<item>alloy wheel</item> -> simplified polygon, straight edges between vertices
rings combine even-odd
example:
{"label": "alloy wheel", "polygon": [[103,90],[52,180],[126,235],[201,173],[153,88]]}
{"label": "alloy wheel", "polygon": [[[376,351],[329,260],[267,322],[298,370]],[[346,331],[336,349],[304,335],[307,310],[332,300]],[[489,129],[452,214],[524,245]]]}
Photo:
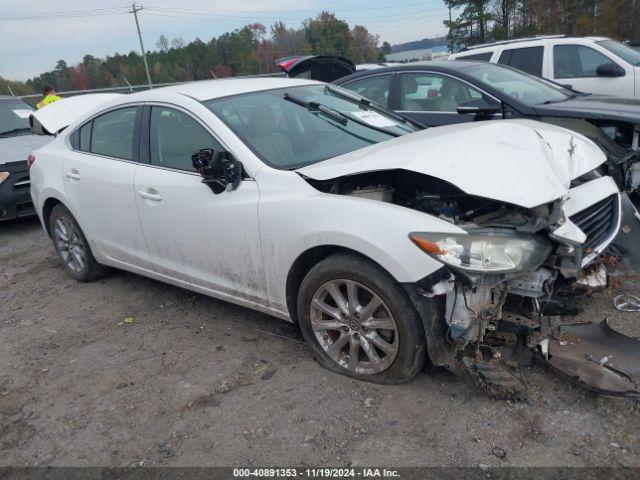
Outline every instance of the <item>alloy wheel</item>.
{"label": "alloy wheel", "polygon": [[82,272],[86,264],[86,256],[84,244],[77,229],[74,225],[72,221],[65,217],[60,217],[55,220],[54,235],[54,240],[58,251],[63,261],[68,268],[75,272]]}
{"label": "alloy wheel", "polygon": [[315,293],[312,299],[310,310],[311,326],[320,346],[331,359],[351,372],[359,374],[375,374],[386,370],[393,362],[397,355],[399,348],[398,327],[390,310],[378,295],[362,284],[352,280],[336,279],[324,283]]}

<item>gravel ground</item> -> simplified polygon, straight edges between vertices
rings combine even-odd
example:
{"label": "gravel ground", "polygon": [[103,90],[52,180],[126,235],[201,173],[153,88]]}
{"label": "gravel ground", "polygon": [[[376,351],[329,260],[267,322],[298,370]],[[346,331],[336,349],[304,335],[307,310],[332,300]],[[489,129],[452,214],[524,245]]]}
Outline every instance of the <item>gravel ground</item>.
{"label": "gravel ground", "polygon": [[[51,245],[35,219],[0,223],[0,465],[90,465],[113,466],[146,465],[214,466],[317,465],[462,466],[640,466],[640,405],[629,400],[601,397],[576,387],[539,365],[522,372],[530,387],[530,401],[517,403],[491,400],[468,381],[431,368],[406,386],[380,386],[352,380],[323,370],[313,360],[296,327],[264,315],[131,274],[117,271],[98,283],[81,284],[68,277],[58,265]],[[586,316],[594,321],[609,317],[622,327],[638,333],[639,313],[620,313],[611,308],[612,293],[605,292],[585,298]],[[619,276],[615,291],[638,291],[637,281]]]}

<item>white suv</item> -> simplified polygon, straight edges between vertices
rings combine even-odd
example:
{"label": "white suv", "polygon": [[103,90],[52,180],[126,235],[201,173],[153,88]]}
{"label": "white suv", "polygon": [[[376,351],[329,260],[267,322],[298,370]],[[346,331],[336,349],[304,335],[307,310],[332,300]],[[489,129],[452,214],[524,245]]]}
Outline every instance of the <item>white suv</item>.
{"label": "white suv", "polygon": [[534,75],[546,78],[582,92],[630,97],[640,97],[640,52],[613,40],[603,37],[546,36],[501,42],[471,47],[466,50],[449,56],[453,60],[479,60],[508,65]]}

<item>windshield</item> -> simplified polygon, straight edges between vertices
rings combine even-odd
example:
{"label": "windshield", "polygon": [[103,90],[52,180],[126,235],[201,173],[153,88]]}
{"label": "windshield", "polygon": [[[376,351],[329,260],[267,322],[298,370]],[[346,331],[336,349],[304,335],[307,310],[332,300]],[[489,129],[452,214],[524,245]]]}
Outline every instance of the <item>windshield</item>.
{"label": "windshield", "polygon": [[332,86],[320,85],[311,85],[249,93],[207,101],[205,105],[227,124],[266,164],[279,169],[292,169],[315,163],[397,137],[418,130],[416,126],[377,105],[368,107],[360,97]]}
{"label": "windshield", "polygon": [[611,40],[604,40],[604,41],[595,42],[601,46],[608,50],[632,65],[636,66],[640,66],[640,52],[618,42]]}
{"label": "windshield", "polygon": [[566,100],[577,95],[572,91],[542,79],[509,68],[487,63],[482,63],[464,69],[465,73],[498,90],[509,97],[526,105],[533,106],[548,103],[554,103]]}
{"label": "windshield", "polygon": [[30,131],[29,115],[33,110],[32,106],[21,100],[18,99],[14,100],[0,100],[0,135],[7,135],[13,133],[18,134],[25,131]]}

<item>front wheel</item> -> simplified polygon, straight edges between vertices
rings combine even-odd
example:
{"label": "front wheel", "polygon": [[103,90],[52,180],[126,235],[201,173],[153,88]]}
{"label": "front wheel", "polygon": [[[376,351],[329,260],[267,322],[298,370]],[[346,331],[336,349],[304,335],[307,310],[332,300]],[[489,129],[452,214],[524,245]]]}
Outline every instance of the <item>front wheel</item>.
{"label": "front wheel", "polygon": [[99,264],[95,259],[86,238],[72,214],[64,205],[58,204],[52,210],[49,219],[49,224],[52,240],[56,251],[63,266],[68,273],[76,279],[83,282],[93,281],[103,277],[109,272],[108,268]]}
{"label": "front wheel", "polygon": [[382,269],[374,263],[354,255],[336,254],[322,261],[312,268],[302,282],[298,297],[298,317],[303,335],[321,365],[333,371],[356,378],[379,383],[402,383],[411,379],[423,368],[426,352],[424,329],[417,313],[401,286]]}

